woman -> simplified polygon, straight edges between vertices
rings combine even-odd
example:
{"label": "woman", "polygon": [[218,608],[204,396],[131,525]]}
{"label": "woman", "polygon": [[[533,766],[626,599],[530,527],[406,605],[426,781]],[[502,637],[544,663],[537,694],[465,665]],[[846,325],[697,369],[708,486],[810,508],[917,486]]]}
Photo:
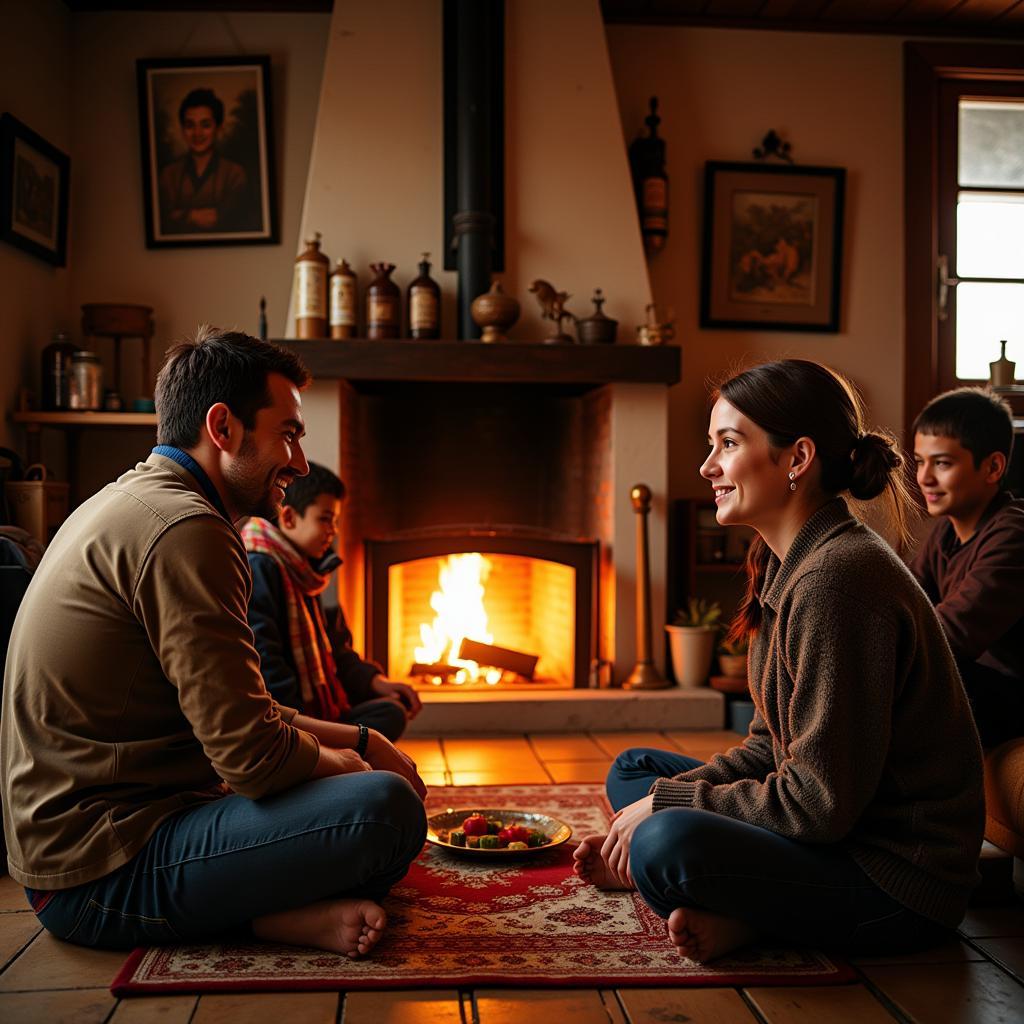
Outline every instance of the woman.
{"label": "woman", "polygon": [[615,815],[607,836],[587,836],[575,851],[577,874],[603,888],[634,888],[667,923],[670,939],[689,958],[705,962],[763,935],[788,941],[872,952],[909,950],[936,943],[961,921],[973,885],[984,824],[980,746],[957,670],[932,607],[901,561],[879,536],[850,516],[842,493],[866,501],[887,492],[894,524],[905,537],[907,499],[901,459],[891,439],[863,429],[860,405],[850,385],[823,366],[799,359],[757,366],[728,380],[717,393],[708,433],[712,450],[699,472],[714,488],[718,523],[751,525],[758,534],[748,556],[748,588],[732,632],[750,637],[749,672],[756,715],[744,742],[705,764],[675,753],[640,748],[619,755],[606,784]]}

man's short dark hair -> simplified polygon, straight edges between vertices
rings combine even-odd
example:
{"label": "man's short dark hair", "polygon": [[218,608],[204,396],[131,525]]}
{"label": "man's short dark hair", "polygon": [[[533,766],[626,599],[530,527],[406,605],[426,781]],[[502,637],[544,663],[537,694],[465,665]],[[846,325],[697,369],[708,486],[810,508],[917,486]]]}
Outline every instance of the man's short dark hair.
{"label": "man's short dark hair", "polygon": [[224,119],[224,107],[223,103],[210,88],[197,88],[190,91],[182,101],[179,107],[179,123],[184,124],[186,111],[192,108],[201,107],[208,107],[211,111],[218,127],[222,126]]}
{"label": "man's short dark hair", "polygon": [[988,389],[976,387],[963,387],[943,393],[930,401],[913,422],[912,432],[933,436],[951,437],[972,454],[975,468],[979,468],[983,458],[1000,451],[1009,463],[1013,440],[1013,425],[1012,412],[1005,401]]}
{"label": "man's short dark hair", "polygon": [[282,505],[293,508],[300,516],[304,515],[307,509],[319,497],[324,494],[340,500],[345,497],[346,489],[342,480],[334,473],[319,463],[309,462],[309,473],[305,476],[295,478],[286,490]]}
{"label": "man's short dark hair", "polygon": [[257,411],[272,404],[268,383],[268,374],[279,373],[300,389],[307,386],[312,377],[296,355],[278,346],[239,332],[201,326],[194,341],[181,341],[170,348],[158,376],[155,394],[158,444],[190,449],[197,445],[208,410],[216,403],[223,401],[248,431],[254,428]]}

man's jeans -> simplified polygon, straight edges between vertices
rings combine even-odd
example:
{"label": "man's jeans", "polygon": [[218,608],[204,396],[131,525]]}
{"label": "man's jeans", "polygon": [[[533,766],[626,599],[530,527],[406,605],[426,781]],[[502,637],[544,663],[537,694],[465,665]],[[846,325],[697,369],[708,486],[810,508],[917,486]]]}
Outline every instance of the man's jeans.
{"label": "man's jeans", "polygon": [[52,893],[28,892],[42,924],[58,938],[90,947],[130,948],[136,945],[205,940],[247,926],[252,919],[330,898],[361,897],[380,900],[403,875],[422,848],[426,829],[424,806],[408,782],[395,773],[377,771],[346,774],[312,781],[256,802],[235,794],[185,811],[163,822],[133,860],[100,880]]}
{"label": "man's jeans", "polygon": [[[639,824],[631,840],[630,862],[633,879],[641,896],[658,915],[666,919],[676,907],[694,907],[745,921],[760,932],[793,943],[876,953],[924,948],[950,938],[951,931],[910,911],[877,887],[847,852],[837,845],[815,845],[789,840],[773,832],[707,810],[666,807]],[[608,773],[606,792],[615,811],[646,796],[656,778],[670,777],[702,765],[698,759],[650,748],[634,748],[621,753]]]}

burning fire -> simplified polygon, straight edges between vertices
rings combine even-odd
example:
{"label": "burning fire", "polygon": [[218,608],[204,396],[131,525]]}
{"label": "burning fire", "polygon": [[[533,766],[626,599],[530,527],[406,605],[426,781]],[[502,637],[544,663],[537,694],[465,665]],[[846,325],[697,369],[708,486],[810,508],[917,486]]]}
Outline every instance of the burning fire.
{"label": "burning fire", "polygon": [[415,649],[416,662],[449,665],[459,668],[452,681],[459,684],[483,680],[493,686],[500,681],[503,672],[495,668],[482,670],[477,662],[459,659],[458,655],[463,639],[467,638],[488,644],[493,643],[493,636],[488,630],[488,619],[483,600],[485,591],[484,585],[491,568],[490,562],[478,552],[449,556],[439,569],[439,588],[431,595],[430,604],[436,614],[432,625],[420,624],[421,646]]}

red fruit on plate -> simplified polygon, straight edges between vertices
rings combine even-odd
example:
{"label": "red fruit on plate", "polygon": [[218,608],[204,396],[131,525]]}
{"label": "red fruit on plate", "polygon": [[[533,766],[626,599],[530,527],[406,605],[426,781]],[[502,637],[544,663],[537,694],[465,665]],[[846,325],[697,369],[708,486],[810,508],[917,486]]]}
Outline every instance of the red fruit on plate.
{"label": "red fruit on plate", "polygon": [[499,840],[503,840],[505,844],[512,842],[527,842],[530,834],[530,829],[519,825],[512,825],[501,830],[498,834]]}
{"label": "red fruit on plate", "polygon": [[486,835],[488,831],[487,819],[482,814],[472,814],[463,821],[463,830],[467,836],[472,835],[479,836]]}

